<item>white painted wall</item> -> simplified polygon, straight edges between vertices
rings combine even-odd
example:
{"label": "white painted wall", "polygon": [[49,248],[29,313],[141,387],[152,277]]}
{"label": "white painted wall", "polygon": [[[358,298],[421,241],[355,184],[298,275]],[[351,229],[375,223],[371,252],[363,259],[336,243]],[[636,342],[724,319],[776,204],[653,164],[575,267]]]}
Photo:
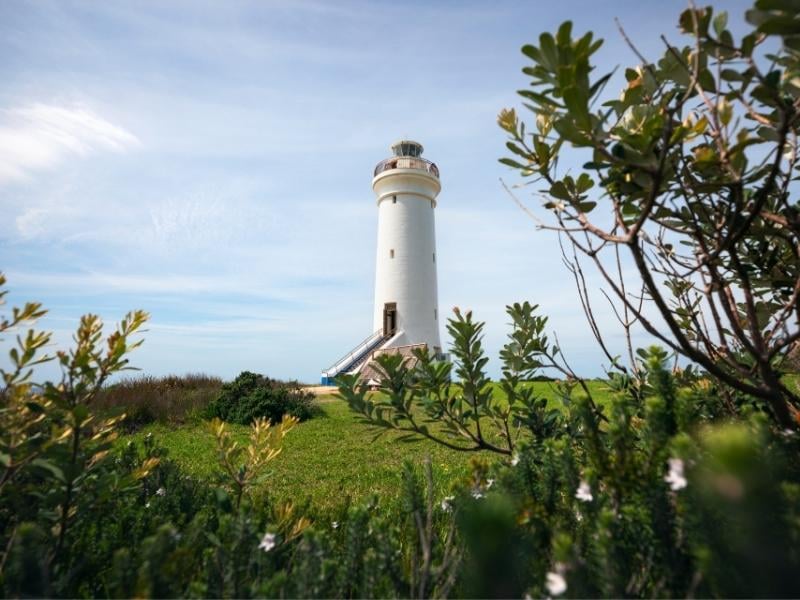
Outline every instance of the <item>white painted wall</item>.
{"label": "white painted wall", "polygon": [[397,306],[397,329],[404,334],[391,341],[391,346],[426,343],[430,349],[440,348],[436,263],[434,262],[435,244],[435,214],[436,198],[441,188],[438,178],[421,169],[396,168],[378,174],[373,180],[373,189],[376,193],[379,212],[374,315],[374,331],[383,328],[384,303],[395,302]]}

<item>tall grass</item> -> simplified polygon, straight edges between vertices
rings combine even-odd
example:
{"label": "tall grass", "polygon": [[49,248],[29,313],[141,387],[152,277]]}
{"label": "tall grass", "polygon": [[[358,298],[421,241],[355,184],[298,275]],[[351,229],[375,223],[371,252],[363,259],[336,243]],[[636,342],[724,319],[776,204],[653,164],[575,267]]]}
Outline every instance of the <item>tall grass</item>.
{"label": "tall grass", "polygon": [[169,375],[164,377],[142,376],[122,380],[103,389],[95,400],[97,409],[105,412],[124,411],[127,416],[123,424],[128,431],[133,431],[146,424],[156,422],[174,425],[179,425],[196,418],[219,393],[223,384],[220,378],[202,374],[189,374],[182,376]]}

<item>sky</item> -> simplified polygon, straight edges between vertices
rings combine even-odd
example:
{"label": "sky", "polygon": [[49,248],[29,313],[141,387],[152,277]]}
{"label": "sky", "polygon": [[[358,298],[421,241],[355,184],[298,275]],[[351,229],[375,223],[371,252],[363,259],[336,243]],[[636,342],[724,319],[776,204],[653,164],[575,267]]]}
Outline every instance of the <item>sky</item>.
{"label": "sky", "polygon": [[[143,346],[131,357],[132,364],[151,375],[205,373],[230,379],[243,369],[310,382],[371,332],[377,217],[371,182],[373,166],[390,154],[389,144],[402,136],[418,140],[441,171],[442,190],[436,212],[440,315],[458,306],[487,322],[485,340],[492,376],[500,373],[496,356],[508,331],[505,305],[524,300],[539,304],[576,372],[589,376],[601,375],[607,363],[588,332],[570,274],[561,263],[555,234],[538,230],[501,185],[520,183],[513,172],[496,161],[505,154],[505,135],[495,124],[499,110],[521,105],[515,91],[526,86],[520,47],[572,19],[575,33],[590,30],[607,41],[595,59],[605,70],[638,64],[616,29],[616,17],[645,57],[661,56],[660,32],[678,43],[677,18],[687,3],[676,0],[521,2],[372,2],[285,0],[252,2],[6,1],[0,2],[0,269],[6,274],[9,306],[36,299],[50,310],[37,326],[54,332],[54,347],[66,347],[81,315],[92,311],[112,325],[130,309],[143,308],[151,314]],[[598,317],[612,347],[622,353],[622,335],[590,276]],[[730,0],[715,5],[729,11],[734,31],[749,3]],[[520,189],[519,198],[544,218],[539,199]],[[0,341],[5,357],[12,339]]]}

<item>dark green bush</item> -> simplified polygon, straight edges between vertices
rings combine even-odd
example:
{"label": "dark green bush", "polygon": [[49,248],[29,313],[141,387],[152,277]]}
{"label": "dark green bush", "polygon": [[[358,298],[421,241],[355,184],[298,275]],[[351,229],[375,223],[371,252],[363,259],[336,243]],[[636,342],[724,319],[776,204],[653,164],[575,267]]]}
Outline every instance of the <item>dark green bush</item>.
{"label": "dark green bush", "polygon": [[206,415],[210,418],[216,417],[228,422],[246,425],[251,423],[256,418],[266,418],[276,424],[287,414],[302,420],[310,419],[313,414],[313,405],[314,395],[301,389],[296,382],[284,382],[244,370],[234,381],[224,384],[217,398],[209,404]]}

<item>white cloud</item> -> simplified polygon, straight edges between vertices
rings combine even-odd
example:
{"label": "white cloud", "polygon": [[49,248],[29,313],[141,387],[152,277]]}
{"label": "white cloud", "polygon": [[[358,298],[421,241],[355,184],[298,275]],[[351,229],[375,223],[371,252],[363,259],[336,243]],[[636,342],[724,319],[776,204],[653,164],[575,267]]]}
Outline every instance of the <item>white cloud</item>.
{"label": "white cloud", "polygon": [[51,168],[70,156],[86,156],[94,152],[103,151],[121,152],[140,144],[138,138],[127,130],[111,123],[86,108],[78,107],[67,107],[38,103],[26,106],[0,110],[0,184],[28,178],[32,171]]}

